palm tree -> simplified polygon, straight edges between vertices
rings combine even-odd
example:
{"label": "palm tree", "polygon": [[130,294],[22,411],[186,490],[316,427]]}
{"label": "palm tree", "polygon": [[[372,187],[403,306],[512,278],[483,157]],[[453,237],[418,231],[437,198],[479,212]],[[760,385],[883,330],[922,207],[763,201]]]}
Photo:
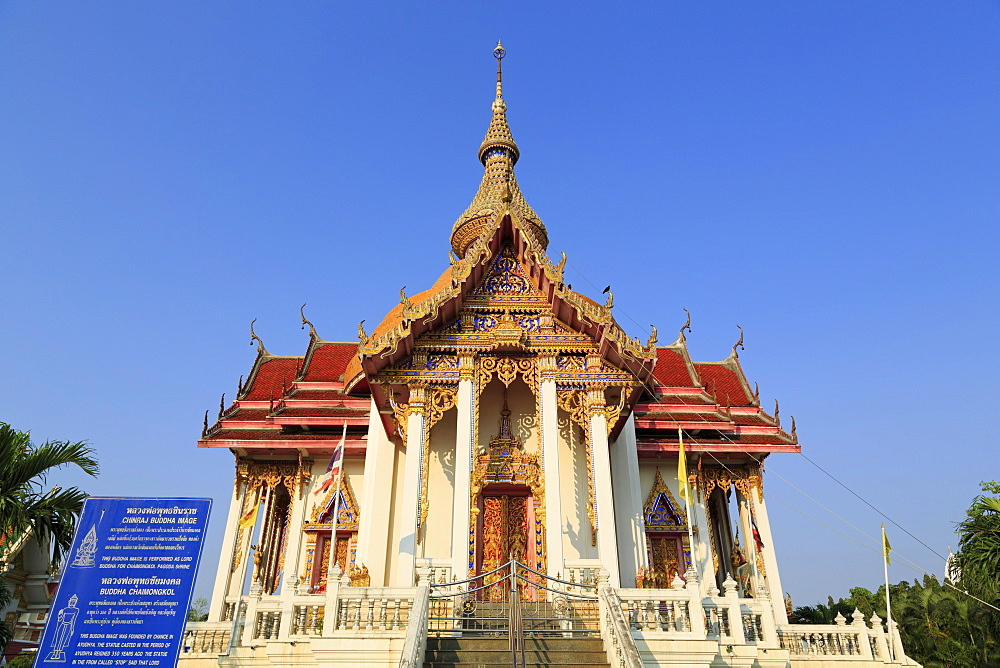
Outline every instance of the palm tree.
{"label": "palm tree", "polygon": [[960,552],[956,556],[958,586],[993,606],[980,605],[976,613],[976,620],[980,628],[1000,639],[1000,613],[996,609],[1000,604],[1000,498],[986,494],[1000,495],[1000,484],[993,482],[982,482],[981,487],[984,494],[975,497],[966,517],[958,526]]}
{"label": "palm tree", "polygon": [[[963,585],[983,598],[994,598],[1000,595],[1000,498],[980,494],[974,500],[964,520],[959,524],[960,550],[956,560],[960,573],[960,580]],[[985,482],[981,485],[983,492],[1000,494],[1000,484],[993,482]]]}
{"label": "palm tree", "polygon": [[52,563],[58,563],[65,552],[70,548],[77,520],[87,494],[76,487],[44,489],[49,471],[67,466],[76,466],[89,475],[96,476],[100,470],[92,449],[84,442],[52,441],[36,446],[31,441],[29,433],[17,431],[5,423],[0,423],[0,532],[10,540],[27,533],[35,538],[40,546],[48,546]]}
{"label": "palm tree", "polygon": [[[43,549],[48,548],[51,563],[57,564],[71,545],[73,535],[86,493],[75,487],[45,491],[46,476],[50,471],[69,465],[78,467],[90,476],[96,476],[99,470],[93,451],[85,442],[50,441],[37,447],[31,442],[30,434],[15,430],[5,423],[0,422],[0,544],[11,545],[27,535],[32,536]],[[5,647],[12,637],[12,628],[0,619],[0,648]],[[0,610],[6,608],[11,599],[10,591],[0,581]]]}

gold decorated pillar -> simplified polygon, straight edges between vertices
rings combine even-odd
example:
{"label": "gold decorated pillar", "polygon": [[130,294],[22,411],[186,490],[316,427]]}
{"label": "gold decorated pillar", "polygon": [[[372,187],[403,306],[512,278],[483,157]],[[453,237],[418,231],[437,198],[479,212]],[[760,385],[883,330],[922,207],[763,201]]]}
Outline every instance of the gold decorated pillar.
{"label": "gold decorated pillar", "polygon": [[474,555],[470,554],[470,509],[471,479],[474,452],[476,397],[474,382],[475,358],[470,354],[459,355],[459,369],[460,375],[457,402],[457,413],[454,478],[454,485],[451,552],[452,556],[452,580],[464,579],[474,566]]}
{"label": "gold decorated pillar", "polygon": [[617,548],[617,539],[611,471],[611,462],[608,438],[608,422],[603,388],[590,388],[587,393],[587,407],[589,414],[590,429],[589,442],[592,449],[592,476],[594,488],[595,516],[598,553],[602,566],[609,572],[609,582],[612,587],[621,587]]}
{"label": "gold decorated pillar", "polygon": [[310,500],[311,460],[300,460],[296,486],[292,493],[289,522],[286,532],[287,540],[285,566],[282,578],[281,589],[285,595],[282,599],[282,614],[279,629],[279,638],[285,639],[289,636],[293,609],[293,596],[297,593],[299,570],[301,566],[301,547],[304,535],[303,527],[305,514]]}
{"label": "gold decorated pillar", "polygon": [[539,359],[540,369],[539,377],[540,429],[542,452],[543,481],[546,490],[545,499],[545,509],[547,520],[546,540],[548,575],[555,576],[565,572],[563,536],[564,519],[560,489],[560,461],[557,389],[554,377],[556,359],[552,356],[544,356]]}
{"label": "gold decorated pillar", "polygon": [[425,429],[424,430],[427,389],[424,385],[410,385],[409,402],[405,412],[406,444],[402,501],[401,508],[401,526],[398,550],[398,566],[394,586],[414,587],[419,525],[422,504],[426,501],[422,498],[424,469]]}

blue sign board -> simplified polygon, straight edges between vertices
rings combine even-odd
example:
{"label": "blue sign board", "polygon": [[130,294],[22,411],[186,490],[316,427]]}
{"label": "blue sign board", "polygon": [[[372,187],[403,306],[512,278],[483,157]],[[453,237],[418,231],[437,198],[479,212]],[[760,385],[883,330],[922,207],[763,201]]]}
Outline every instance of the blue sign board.
{"label": "blue sign board", "polygon": [[65,666],[155,667],[170,668],[176,664],[209,517],[211,499],[173,498],[87,498],[73,543],[65,563],[57,591],[34,663],[40,668],[61,668]]}

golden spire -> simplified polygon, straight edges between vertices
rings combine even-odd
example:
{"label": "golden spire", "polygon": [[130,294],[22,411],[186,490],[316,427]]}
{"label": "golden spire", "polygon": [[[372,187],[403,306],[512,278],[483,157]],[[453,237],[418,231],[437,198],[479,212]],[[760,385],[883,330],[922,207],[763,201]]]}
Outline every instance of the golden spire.
{"label": "golden spire", "polygon": [[506,119],[506,105],[502,96],[502,59],[507,55],[499,40],[493,54],[497,61],[496,97],[492,105],[492,119],[485,138],[479,149],[479,160],[486,166],[489,158],[495,154],[509,161],[511,169],[518,159],[519,152]]}
{"label": "golden spire", "polygon": [[506,104],[502,95],[502,59],[507,55],[499,40],[493,54],[497,61],[496,95],[492,105],[492,118],[485,137],[479,148],[478,156],[485,168],[483,178],[478,191],[470,205],[454,225],[451,237],[452,247],[458,257],[463,257],[469,246],[476,240],[497,214],[507,210],[512,211],[522,222],[530,225],[538,243],[545,249],[548,240],[543,223],[523,198],[513,173],[513,168],[519,157],[519,151],[506,120]]}

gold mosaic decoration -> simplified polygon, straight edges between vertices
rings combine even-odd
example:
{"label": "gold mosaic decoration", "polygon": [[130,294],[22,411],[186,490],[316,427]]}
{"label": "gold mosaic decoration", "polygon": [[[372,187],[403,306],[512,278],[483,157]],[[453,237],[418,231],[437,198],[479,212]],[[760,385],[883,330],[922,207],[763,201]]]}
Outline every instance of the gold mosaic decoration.
{"label": "gold mosaic decoration", "polygon": [[733,486],[749,499],[752,490],[756,489],[759,501],[763,501],[762,476],[760,464],[745,464],[743,465],[713,466],[707,465],[700,469],[696,478],[696,484],[699,491],[707,501],[713,489],[718,488],[727,491]]}
{"label": "gold mosaic decoration", "polygon": [[583,436],[587,472],[588,488],[587,513],[591,529],[592,545],[596,545],[597,536],[596,505],[596,495],[593,470],[593,457],[589,405],[586,391],[582,390],[572,389],[568,390],[557,390],[556,396],[558,407],[566,411],[572,422],[580,426]]}
{"label": "gold mosaic decoration", "polygon": [[495,375],[507,388],[520,375],[529,388],[537,387],[536,376],[537,376],[535,359],[527,357],[492,357],[488,356],[480,358],[477,379],[477,394],[479,396]]}
{"label": "gold mosaic decoration", "polygon": [[456,406],[458,390],[450,388],[434,388],[429,391],[429,397],[424,425],[424,441],[421,483],[421,503],[418,522],[418,540],[421,536],[420,528],[424,527],[429,509],[429,490],[430,436],[431,430],[443,417],[446,412]]}
{"label": "gold mosaic decoration", "polygon": [[245,483],[251,488],[267,487],[272,489],[283,483],[288,490],[295,490],[295,494],[300,494],[303,486],[308,484],[311,477],[310,469],[312,464],[300,458],[300,462],[250,460],[243,458],[237,459],[236,472],[236,484]]}

